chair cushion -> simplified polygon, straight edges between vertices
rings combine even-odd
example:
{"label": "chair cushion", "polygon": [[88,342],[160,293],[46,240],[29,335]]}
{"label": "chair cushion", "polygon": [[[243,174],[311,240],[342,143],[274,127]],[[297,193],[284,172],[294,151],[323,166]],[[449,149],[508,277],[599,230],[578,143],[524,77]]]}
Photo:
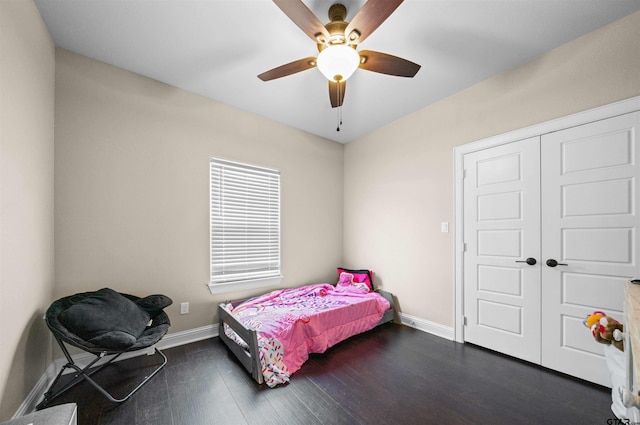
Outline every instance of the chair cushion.
{"label": "chair cushion", "polygon": [[151,318],[155,317],[167,307],[172,304],[171,298],[161,294],[153,294],[137,300],[136,299],[135,303],[149,314]]}
{"label": "chair cushion", "polygon": [[132,300],[109,288],[104,288],[98,291],[83,294],[67,308],[59,313],[59,322],[71,332],[86,341],[97,346],[115,349],[125,349],[134,345],[140,335],[144,332],[151,317],[149,313],[139,306]]}

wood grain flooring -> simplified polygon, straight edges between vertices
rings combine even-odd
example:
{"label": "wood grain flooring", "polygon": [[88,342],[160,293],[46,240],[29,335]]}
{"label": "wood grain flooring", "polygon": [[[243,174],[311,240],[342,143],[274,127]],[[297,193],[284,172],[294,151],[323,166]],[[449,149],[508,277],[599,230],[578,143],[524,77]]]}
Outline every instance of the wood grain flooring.
{"label": "wood grain flooring", "polygon": [[[117,425],[302,424],[492,424],[614,424],[610,390],[468,344],[459,344],[400,325],[387,324],[337,345],[323,354],[313,355],[292,378],[289,384],[272,389],[254,382],[218,338],[210,339],[165,350],[168,360],[167,366],[127,402],[113,405],[86,382],[78,385],[51,403],[77,402],[80,425]],[[96,380],[107,387],[116,396],[124,394],[131,388],[131,377],[152,369],[154,357],[142,356],[116,363],[95,375]]]}

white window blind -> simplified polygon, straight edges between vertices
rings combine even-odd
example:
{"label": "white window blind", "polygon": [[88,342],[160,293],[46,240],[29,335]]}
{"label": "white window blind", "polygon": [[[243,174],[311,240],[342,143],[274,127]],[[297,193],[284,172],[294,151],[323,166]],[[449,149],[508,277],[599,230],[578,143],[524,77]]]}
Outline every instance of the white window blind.
{"label": "white window blind", "polygon": [[276,277],[280,276],[280,175],[279,171],[211,158],[210,163],[211,284],[231,283]]}

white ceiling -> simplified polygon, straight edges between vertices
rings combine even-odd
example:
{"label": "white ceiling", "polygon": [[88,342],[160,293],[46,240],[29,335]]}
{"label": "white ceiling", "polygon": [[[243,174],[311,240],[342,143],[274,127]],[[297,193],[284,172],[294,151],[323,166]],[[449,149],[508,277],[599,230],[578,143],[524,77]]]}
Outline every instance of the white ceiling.
{"label": "white ceiling", "polygon": [[[395,77],[359,70],[348,80],[343,110],[343,125],[340,132],[336,132],[337,110],[330,107],[327,82],[316,68],[264,83],[255,76],[265,71],[300,58],[317,55],[317,47],[271,0],[34,0],[57,46],[78,53],[338,142],[345,143],[483,80],[523,63],[543,53],[640,9],[639,0],[407,0],[359,47],[400,56],[423,66],[414,78]],[[366,0],[303,0],[323,23],[328,22],[327,12],[330,5],[339,1],[347,7],[349,21]]]}

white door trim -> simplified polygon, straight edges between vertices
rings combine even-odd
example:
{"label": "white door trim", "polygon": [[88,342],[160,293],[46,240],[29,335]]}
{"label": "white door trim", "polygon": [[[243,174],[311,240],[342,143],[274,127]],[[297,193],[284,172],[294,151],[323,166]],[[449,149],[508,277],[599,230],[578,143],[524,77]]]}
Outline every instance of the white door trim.
{"label": "white door trim", "polygon": [[460,146],[454,148],[454,195],[455,221],[454,298],[455,302],[454,309],[454,339],[458,342],[464,342],[463,325],[463,294],[463,251],[464,245],[463,236],[464,232],[463,225],[463,162],[465,154],[484,149],[549,133],[631,112],[640,111],[640,95],[628,99],[538,124],[510,132],[480,140]]}

